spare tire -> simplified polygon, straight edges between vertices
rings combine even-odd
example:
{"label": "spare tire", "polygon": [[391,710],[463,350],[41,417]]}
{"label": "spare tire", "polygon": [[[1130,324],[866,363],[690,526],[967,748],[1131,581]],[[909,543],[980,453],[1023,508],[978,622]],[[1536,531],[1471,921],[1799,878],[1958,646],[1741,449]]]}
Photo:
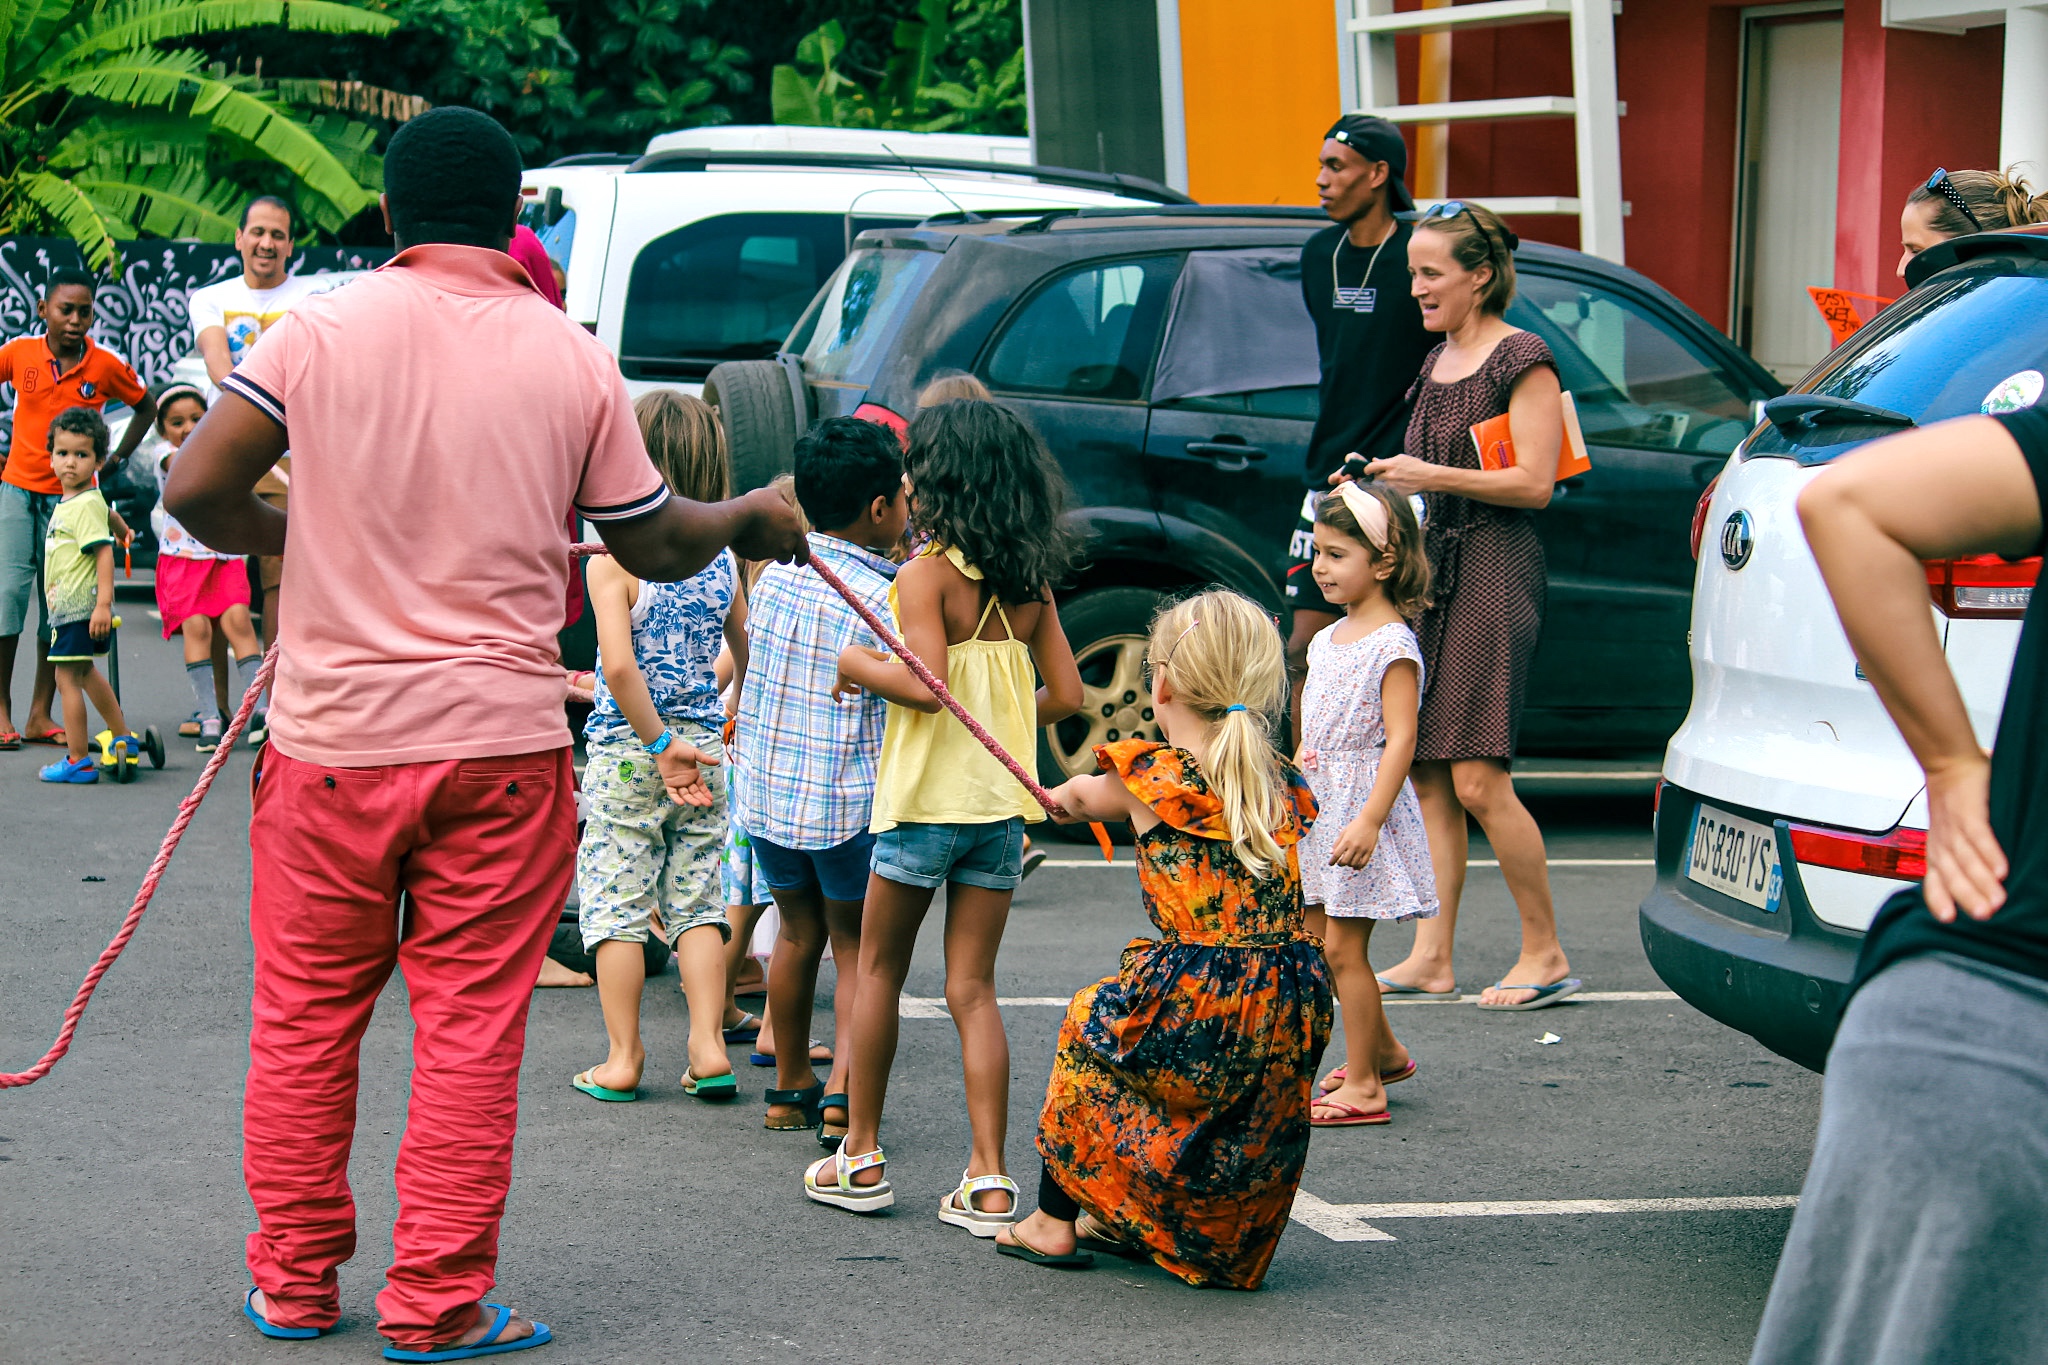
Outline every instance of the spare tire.
{"label": "spare tire", "polygon": [[734,496],[765,486],[792,468],[792,450],[804,422],[797,409],[796,387],[785,364],[777,359],[725,362],[712,369],[703,386],[703,398],[718,408],[727,434]]}

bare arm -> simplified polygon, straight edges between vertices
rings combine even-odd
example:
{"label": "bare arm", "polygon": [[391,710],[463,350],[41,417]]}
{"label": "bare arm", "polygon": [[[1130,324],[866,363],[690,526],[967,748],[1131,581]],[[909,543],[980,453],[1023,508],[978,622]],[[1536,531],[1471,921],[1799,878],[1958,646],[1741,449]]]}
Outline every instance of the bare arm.
{"label": "bare arm", "polygon": [[1925,895],[1931,913],[1947,923],[1959,907],[1974,918],[1986,919],[2004,903],[2008,862],[1989,826],[1989,758],[1978,743],[1930,614],[1923,560],[1986,552],[2023,556],[2041,539],[2040,497],[2024,457],[2004,427],[1989,418],[1969,417],[1889,437],[1841,460],[1810,483],[1797,500],[1801,521],[1855,655],[1927,776],[1930,818]]}
{"label": "bare arm", "polygon": [[199,350],[211,383],[217,387],[234,368],[227,336],[223,327],[214,326],[203,329],[196,338],[196,345]]}
{"label": "bare arm", "polygon": [[[946,571],[968,583],[946,560],[924,556],[904,565],[896,577],[901,638],[910,651],[925,663],[942,685],[948,681],[943,593]],[[871,692],[891,702],[929,714],[943,709],[935,696],[895,655],[851,645],[840,656],[835,696],[854,689]]]}
{"label": "bare arm", "polygon": [[104,639],[112,629],[112,607],[114,599],[114,576],[113,547],[109,544],[102,544],[95,549],[96,585],[95,607],[89,621],[89,633],[95,639]]}
{"label": "bare arm", "polygon": [[1504,507],[1542,509],[1552,498],[1563,433],[1561,391],[1555,370],[1540,364],[1521,374],[1511,391],[1508,417],[1517,463],[1501,470],[1463,469],[1435,465],[1405,454],[1369,463],[1365,472],[1401,493],[1442,492]]}
{"label": "bare arm", "polygon": [[1136,798],[1118,776],[1113,773],[1086,775],[1073,778],[1052,791],[1051,796],[1069,815],[1059,823],[1072,824],[1087,822],[1130,822],[1135,834],[1142,834],[1159,823],[1159,817],[1147,806]]}
{"label": "bare arm", "polygon": [[1385,744],[1373,787],[1358,812],[1345,825],[1332,845],[1330,864],[1361,869],[1370,862],[1383,826],[1409,774],[1415,747],[1419,704],[1419,672],[1413,660],[1399,659],[1389,665],[1381,680],[1381,698]]}
{"label": "bare arm", "polygon": [[750,660],[748,635],[746,630],[747,614],[746,596],[743,591],[736,594],[724,625],[725,654],[730,659],[730,698],[727,715],[733,716],[737,714]]}
{"label": "bare arm", "polygon": [[107,469],[116,468],[131,455],[152,428],[156,417],[156,403],[153,397],[145,393],[132,408],[132,415],[117,446],[110,456]]}
{"label": "bare arm", "polygon": [[673,496],[654,512],[627,521],[597,523],[598,533],[619,564],[638,579],[666,582],[681,581],[704,569],[727,545],[741,558],[805,563],[808,551],[796,509],[779,491],[764,487],[737,499],[708,505]]}
{"label": "bare arm", "polygon": [[1036,693],[1036,720],[1040,727],[1052,725],[1077,713],[1083,704],[1082,683],[1070,644],[1059,621],[1055,601],[1048,595],[1044,600],[1029,644],[1035,665],[1044,682]]}
{"label": "bare arm", "polygon": [[180,449],[164,488],[164,508],[207,546],[231,554],[281,555],[285,550],[286,514],[253,495],[254,486],[287,450],[286,430],[246,400],[230,391],[208,411]]}

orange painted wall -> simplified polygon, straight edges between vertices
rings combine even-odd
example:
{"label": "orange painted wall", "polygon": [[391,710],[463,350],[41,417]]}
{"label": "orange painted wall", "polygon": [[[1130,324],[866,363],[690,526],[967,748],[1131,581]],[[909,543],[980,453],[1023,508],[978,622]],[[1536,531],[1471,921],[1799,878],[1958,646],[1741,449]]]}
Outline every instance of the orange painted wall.
{"label": "orange painted wall", "polygon": [[1329,0],[1265,0],[1253,7],[1236,0],[1179,0],[1190,195],[1204,203],[1315,204],[1314,182],[1320,137],[1340,111],[1334,7]]}

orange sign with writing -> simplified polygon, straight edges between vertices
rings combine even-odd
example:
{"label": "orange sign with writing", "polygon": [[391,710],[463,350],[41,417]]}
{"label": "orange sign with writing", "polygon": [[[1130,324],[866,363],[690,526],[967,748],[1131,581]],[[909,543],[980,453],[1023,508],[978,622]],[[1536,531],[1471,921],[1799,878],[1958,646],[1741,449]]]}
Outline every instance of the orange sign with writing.
{"label": "orange sign with writing", "polygon": [[1838,346],[1854,333],[1880,310],[1895,300],[1849,291],[1808,286],[1807,291],[1829,327],[1833,345]]}

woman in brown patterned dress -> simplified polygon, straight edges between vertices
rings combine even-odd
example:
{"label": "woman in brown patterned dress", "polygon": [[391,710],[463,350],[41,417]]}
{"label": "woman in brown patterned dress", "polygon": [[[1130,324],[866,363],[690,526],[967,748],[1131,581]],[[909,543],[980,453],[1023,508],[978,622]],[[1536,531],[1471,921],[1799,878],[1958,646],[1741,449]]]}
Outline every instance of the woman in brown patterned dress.
{"label": "woman in brown patterned dress", "polygon": [[[1542,339],[1507,324],[1502,316],[1514,295],[1514,234],[1489,210],[1452,201],[1425,212],[1409,244],[1411,291],[1420,304],[1426,330],[1446,334],[1416,380],[1405,454],[1368,464],[1367,476],[1426,500],[1425,539],[1433,572],[1434,602],[1417,624],[1428,682],[1421,706],[1413,777],[1427,825],[1441,904],[1440,917],[1420,922],[1411,955],[1379,976],[1384,994],[1455,995],[1452,943],[1468,855],[1466,816],[1478,820],[1498,858],[1521,919],[1523,948],[1514,966],[1481,996],[1481,1009],[1523,1010],[1555,1003],[1578,989],[1557,936],[1542,835],[1514,790],[1510,775],[1531,661],[1540,633],[1547,589],[1545,560],[1531,514],[1550,501],[1563,431],[1559,381],[1552,356]],[[1497,471],[1482,470],[1470,428],[1507,413],[1517,464]]]}

